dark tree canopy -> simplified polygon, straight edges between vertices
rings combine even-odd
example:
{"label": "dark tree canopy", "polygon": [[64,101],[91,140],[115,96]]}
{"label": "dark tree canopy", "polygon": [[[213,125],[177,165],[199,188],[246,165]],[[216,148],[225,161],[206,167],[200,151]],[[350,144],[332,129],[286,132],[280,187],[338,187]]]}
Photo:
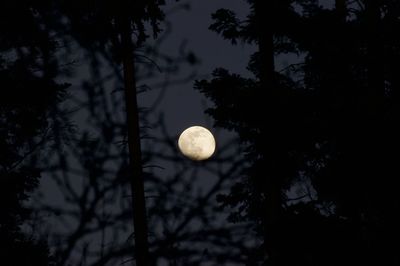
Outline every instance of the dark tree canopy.
{"label": "dark tree canopy", "polygon": [[[231,214],[231,221],[253,220],[266,247],[267,262],[273,265],[341,265],[347,260],[356,265],[396,264],[399,259],[389,244],[394,238],[389,232],[396,233],[395,216],[399,201],[396,197],[396,180],[399,143],[397,125],[399,118],[397,93],[399,89],[397,79],[393,74],[399,70],[391,63],[398,58],[399,45],[397,35],[392,33],[399,29],[398,6],[394,1],[359,1],[358,4],[337,0],[333,9],[328,9],[313,1],[266,1],[258,5],[256,1],[248,1],[253,8],[246,21],[239,21],[230,10],[218,10],[213,16],[215,22],[209,27],[234,43],[238,40],[258,44],[259,50],[250,58],[249,67],[255,78],[244,78],[225,69],[214,70],[212,81],[197,81],[194,86],[214,102],[215,106],[207,111],[215,120],[216,125],[237,132],[246,147],[246,160],[251,162],[249,168],[243,172],[243,181],[233,186],[230,194],[220,196],[220,200],[224,205],[234,207],[236,211]],[[272,74],[265,71],[265,52],[278,56],[287,53],[302,55],[305,61],[288,66],[285,73],[276,71]],[[302,184],[309,188],[304,195],[293,201],[287,191]],[[257,14],[271,15],[274,20],[263,19],[273,24],[260,29],[258,25]],[[262,42],[273,36],[273,46],[267,46]],[[272,213],[271,206],[279,209]]]}
{"label": "dark tree canopy", "polygon": [[[195,88],[215,104],[205,112],[214,119],[215,126],[237,133],[241,147],[227,155],[228,145],[220,148],[221,154],[204,163],[195,164],[184,160],[176,154],[175,136],[170,136],[162,116],[152,125],[144,122],[151,110],[140,109],[133,101],[135,94],[151,90],[134,75],[144,70],[146,77],[154,78],[156,70],[166,70],[167,75],[174,75],[179,63],[194,63],[193,55],[172,58],[146,46],[146,40],[161,35],[166,15],[163,11],[164,0],[80,0],[34,1],[1,1],[0,10],[0,265],[68,265],[77,261],[82,265],[108,265],[138,258],[131,240],[138,235],[146,242],[141,251],[150,249],[150,256],[142,259],[141,266],[165,261],[171,265],[229,265],[235,263],[242,265],[399,265],[400,259],[396,242],[399,236],[399,207],[398,190],[400,137],[400,69],[400,2],[396,0],[330,0],[246,0],[251,10],[243,21],[231,10],[221,9],[212,14],[213,23],[208,28],[227,40],[227,46],[242,43],[256,47],[257,51],[249,57],[247,77],[223,68],[212,70],[212,79],[195,81]],[[65,209],[48,206],[45,210],[56,216],[63,216],[76,223],[69,235],[62,235],[51,247],[44,236],[27,232],[26,225],[34,221],[35,209],[28,204],[46,170],[52,172],[65,197]],[[139,187],[130,180],[133,170],[146,179],[146,189],[140,197],[144,207],[133,217],[146,229],[132,234],[128,225],[132,218],[131,207],[125,200],[135,194],[125,188]],[[74,63],[68,55],[82,52],[90,77],[76,87],[77,95],[69,94],[70,85],[63,82],[64,77],[76,75]],[[89,128],[77,133],[69,120],[73,112],[62,111],[61,105],[69,97],[76,97],[81,113],[89,114],[85,126]],[[217,177],[205,193],[197,192],[192,180],[201,176],[199,168]],[[159,128],[160,134],[143,154],[135,148],[143,142],[152,126]],[[151,161],[155,158],[173,165],[170,173],[157,174]],[[79,170],[84,177],[77,193],[71,180]],[[220,223],[222,208],[229,209],[228,222]],[[290,57],[290,65],[281,67],[283,56]],[[121,97],[121,87],[129,88],[129,93]],[[136,151],[129,162],[138,168],[129,168],[128,157]],[[213,199],[216,194],[220,209],[214,204]],[[230,192],[218,193],[229,185]],[[103,72],[111,73],[109,79],[104,78]],[[131,116],[121,118],[127,109]],[[43,161],[48,162],[48,169],[43,168]],[[120,233],[125,234],[121,245]]]}
{"label": "dark tree canopy", "polygon": [[1,263],[16,265],[50,265],[51,259],[46,242],[24,233],[20,228],[26,221],[31,219],[31,210],[24,205],[38,185],[42,170],[36,166],[35,161],[50,143],[50,137],[55,130],[53,117],[57,114],[53,112],[55,104],[61,101],[68,85],[60,83],[55,80],[58,66],[54,54],[56,50],[56,42],[50,37],[47,25],[52,19],[51,11],[45,3],[41,4],[28,3],[24,1],[3,1],[0,5],[0,82],[1,86],[0,95],[0,239],[0,257]]}

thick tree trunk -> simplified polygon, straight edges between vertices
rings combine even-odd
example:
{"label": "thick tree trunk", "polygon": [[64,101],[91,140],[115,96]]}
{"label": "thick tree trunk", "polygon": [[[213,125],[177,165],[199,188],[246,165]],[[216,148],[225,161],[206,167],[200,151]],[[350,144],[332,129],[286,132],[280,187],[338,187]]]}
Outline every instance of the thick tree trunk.
{"label": "thick tree trunk", "polygon": [[256,0],[254,6],[255,15],[256,19],[256,25],[259,36],[258,44],[259,48],[260,59],[260,80],[262,89],[267,89],[267,87],[270,91],[273,87],[274,68],[274,52],[273,29],[273,24],[274,20],[273,17],[275,4],[275,0]]}
{"label": "thick tree trunk", "polygon": [[343,24],[346,20],[347,12],[347,5],[346,0],[336,0],[335,3],[335,9],[341,22],[343,22]]}
{"label": "thick tree trunk", "polygon": [[376,185],[376,180],[380,179],[382,183],[390,184],[389,180],[384,181],[388,176],[386,171],[387,165],[387,161],[392,158],[388,153],[394,143],[390,138],[391,132],[386,132],[386,127],[384,119],[385,86],[384,67],[384,49],[381,22],[381,10],[380,12],[381,1],[377,0],[365,0],[366,20],[366,31],[368,35],[366,36],[367,46],[367,85],[365,99],[365,121],[364,132],[366,132],[364,139],[364,143],[369,143],[363,147],[365,151],[364,162],[367,167],[365,167],[365,173],[363,178],[365,179],[364,200],[366,203],[365,209],[369,212],[374,209],[369,205],[369,198],[382,188]]}
{"label": "thick tree trunk", "polygon": [[136,90],[135,67],[133,46],[131,38],[131,28],[130,21],[126,15],[120,22],[122,48],[123,52],[122,56],[125,90],[126,107],[128,130],[129,164],[129,175],[131,186],[134,227],[135,241],[135,253],[136,265],[141,266],[149,266],[148,244],[147,233],[148,231],[147,224],[143,176],[142,173],[141,150],[139,119],[138,110]]}
{"label": "thick tree trunk", "polygon": [[382,110],[385,91],[384,81],[383,48],[380,24],[381,24],[381,20],[380,1],[376,0],[365,0],[365,6],[368,32],[367,41],[367,66],[368,80],[367,103],[370,113],[370,118],[377,119]]}
{"label": "thick tree trunk", "polygon": [[279,104],[278,95],[275,77],[274,42],[274,32],[273,27],[276,4],[275,0],[255,0],[254,7],[258,37],[260,73],[259,71],[260,95],[265,95],[265,98],[260,98],[259,106],[266,106],[266,121],[260,121],[261,130],[267,137],[264,150],[268,152],[264,153],[266,164],[267,173],[259,176],[264,179],[261,183],[263,184],[263,192],[265,195],[265,203],[262,218],[264,234],[264,245],[269,262],[273,265],[277,264],[279,260],[279,247],[278,243],[279,233],[279,224],[281,204],[281,188],[279,184],[279,176],[276,162],[280,159],[279,142],[276,137],[279,135],[277,124],[276,113]]}
{"label": "thick tree trunk", "polygon": [[[351,77],[350,76],[350,69],[348,59],[349,50],[348,39],[348,26],[346,22],[347,14],[347,0],[335,0],[335,10],[337,22],[336,23],[336,27],[337,29],[335,37],[337,40],[336,48],[337,47],[336,53],[332,55],[333,64],[336,66],[335,73],[331,73],[338,78],[331,79],[335,82],[334,92],[330,96],[332,100],[336,101],[335,105],[343,107],[343,103],[346,108],[349,107],[345,101],[349,98],[351,98],[347,96],[351,95],[349,89]],[[344,115],[342,113],[338,115]]]}

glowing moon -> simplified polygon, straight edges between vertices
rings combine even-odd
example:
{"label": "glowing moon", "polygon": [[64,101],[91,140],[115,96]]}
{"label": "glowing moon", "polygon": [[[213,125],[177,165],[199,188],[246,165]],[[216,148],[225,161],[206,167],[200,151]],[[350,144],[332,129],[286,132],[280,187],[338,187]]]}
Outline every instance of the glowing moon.
{"label": "glowing moon", "polygon": [[215,146],[216,146],[214,137],[211,132],[207,129],[203,127],[199,126],[193,126],[188,128],[182,132],[179,138],[178,143],[179,148],[183,155],[193,160],[199,161],[209,159],[207,158],[211,157],[215,150]]}

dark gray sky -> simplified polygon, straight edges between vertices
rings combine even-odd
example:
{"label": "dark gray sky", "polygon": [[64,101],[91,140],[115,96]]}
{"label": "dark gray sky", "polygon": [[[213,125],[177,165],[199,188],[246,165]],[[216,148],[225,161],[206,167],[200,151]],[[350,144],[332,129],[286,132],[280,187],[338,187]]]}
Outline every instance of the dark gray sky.
{"label": "dark gray sky", "polygon": [[[193,51],[201,62],[198,66],[185,68],[170,79],[181,79],[196,70],[198,78],[209,78],[212,71],[217,67],[224,67],[233,72],[244,74],[248,73],[246,67],[250,55],[254,49],[247,45],[240,44],[233,46],[208,28],[212,22],[211,14],[220,8],[227,8],[233,10],[241,17],[245,17],[248,12],[248,6],[244,0],[198,0],[182,1],[168,0],[165,10],[178,10],[167,14],[166,19],[171,25],[171,33],[160,48],[163,53],[169,55],[178,55],[181,42],[186,42],[187,49]],[[157,108],[153,118],[156,119],[158,113],[163,113],[169,133],[173,136],[180,134],[186,128],[193,125],[203,125],[209,128],[212,132],[216,133],[212,126],[212,121],[204,113],[207,103],[203,95],[192,88],[196,77],[186,83],[168,86],[165,90],[165,94]],[[71,93],[76,99],[84,100],[86,96],[82,94],[82,80],[90,80],[92,74],[83,55],[79,51],[71,57],[80,61],[75,76],[66,81],[72,84]],[[50,201],[55,202],[62,201],[59,192],[51,187],[55,185],[50,179],[42,178],[42,190]],[[159,94],[159,90],[154,90],[139,95],[139,107],[149,107]],[[87,129],[89,114],[79,110],[72,119],[80,130]],[[159,73],[159,77],[153,77],[147,81],[150,85],[164,79],[163,73]],[[226,132],[220,132],[217,136],[217,144],[230,135]],[[187,2],[190,6],[189,10],[180,10],[176,8]],[[115,90],[115,85],[112,80],[105,85],[111,90]],[[78,164],[75,158],[70,158],[72,164]],[[108,69],[97,78],[104,76],[110,70]],[[101,132],[92,132],[94,134],[101,134]],[[124,111],[121,105],[120,113]],[[69,108],[74,109],[74,105]]]}
{"label": "dark gray sky", "polygon": [[[220,8],[227,8],[236,12],[240,17],[244,17],[248,12],[248,6],[244,0],[193,0],[184,2],[190,5],[190,10],[181,10],[173,12],[167,15],[167,19],[171,24],[171,33],[161,47],[164,53],[173,55],[177,53],[182,42],[186,42],[187,49],[192,51],[199,59],[201,63],[196,68],[199,78],[209,78],[212,71],[218,67],[223,67],[228,69],[233,72],[244,74],[248,73],[246,69],[249,57],[253,50],[249,45],[240,44],[233,46],[227,41],[208,29],[209,25],[212,23],[211,14]],[[179,133],[187,127],[196,124],[211,126],[212,122],[208,121],[204,114],[205,104],[207,104],[203,95],[193,89],[194,79],[185,84],[179,84],[174,86],[170,86],[166,91],[165,97],[157,109],[164,113],[169,131],[174,135]],[[144,98],[140,99],[143,104],[149,103],[155,98],[157,91],[153,93],[149,93],[143,96]],[[174,6],[180,6],[182,2],[169,1],[166,10],[174,9]],[[183,69],[179,76],[183,77],[189,74],[193,69]]]}
{"label": "dark gray sky", "polygon": [[[255,48],[248,45],[239,44],[234,46],[207,28],[212,23],[211,14],[220,8],[227,8],[236,12],[243,19],[248,13],[249,9],[245,0],[200,0],[182,1],[168,0],[166,10],[171,10],[185,2],[190,4],[190,10],[181,10],[168,14],[166,18],[171,24],[171,33],[160,48],[164,54],[174,55],[178,54],[180,45],[186,41],[186,47],[198,57],[201,63],[195,67],[199,78],[210,78],[210,74],[216,67],[224,67],[230,71],[244,75],[250,75],[246,69],[250,54],[254,53]],[[215,134],[217,129],[212,128],[212,121],[204,113],[208,103],[203,95],[193,89],[193,85],[196,78],[185,83],[170,86],[165,90],[165,94],[151,119],[156,119],[158,112],[164,115],[168,131],[171,136],[177,136],[186,128],[193,125],[203,125],[209,128]],[[43,178],[42,183],[42,190],[46,195],[47,199],[53,203],[63,204],[63,200],[53,181],[49,178]],[[146,107],[151,105],[157,97],[160,91],[154,90],[139,95],[139,106]],[[224,131],[216,133],[217,146],[233,136]],[[185,67],[175,76],[170,78],[175,80],[185,77],[195,69],[191,67]],[[81,84],[79,79],[85,79],[84,75],[89,75],[89,70],[79,71],[80,77],[71,82],[78,92]],[[87,119],[80,113],[76,120],[80,127],[84,127]],[[212,184],[213,177],[204,176],[199,185]],[[152,78],[148,83],[156,83],[163,79],[164,75],[160,73],[158,78]],[[76,176],[73,183],[80,189],[80,177]],[[168,172],[168,166],[164,172],[160,173],[161,176],[166,176]],[[72,158],[72,163],[78,165],[77,158]],[[75,96],[79,98],[79,93]]]}

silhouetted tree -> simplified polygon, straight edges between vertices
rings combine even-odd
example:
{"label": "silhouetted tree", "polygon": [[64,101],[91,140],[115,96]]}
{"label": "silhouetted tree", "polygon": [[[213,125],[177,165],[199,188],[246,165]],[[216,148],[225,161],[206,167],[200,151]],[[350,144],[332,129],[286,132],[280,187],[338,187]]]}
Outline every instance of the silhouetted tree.
{"label": "silhouetted tree", "polygon": [[[120,94],[123,80],[120,66],[108,55],[95,47],[89,51],[90,55],[89,60],[93,60],[89,74],[81,86],[76,86],[69,99],[70,109],[75,110],[76,120],[85,118],[71,143],[57,152],[48,165],[48,173],[56,184],[55,190],[60,191],[59,195],[63,197],[62,204],[44,201],[40,208],[52,215],[49,221],[55,221],[49,234],[58,259],[57,265],[81,264],[88,265],[112,265],[116,263],[128,263],[133,260],[133,237],[130,226],[131,212],[128,203],[131,196],[128,174],[127,131],[123,109],[125,96]],[[159,40],[152,46],[144,43],[140,46],[135,46],[135,54],[139,94],[151,90],[160,90],[150,109],[144,108],[142,102],[139,111],[141,123],[141,138],[144,145],[143,161],[149,229],[149,246],[154,264],[200,265],[204,263],[239,264],[245,260],[251,245],[247,241],[252,238],[242,225],[232,225],[227,227],[224,220],[220,218],[224,213],[217,209],[215,202],[215,194],[226,189],[228,183],[241,167],[236,161],[233,141],[219,148],[221,156],[204,165],[193,163],[179,156],[176,145],[176,137],[168,134],[163,119],[148,122],[148,116],[157,116],[154,110],[165,90],[179,83],[193,80],[193,73],[181,80],[170,76],[175,76],[183,63],[186,69],[196,61],[193,55],[181,47],[177,57],[166,55],[158,48]],[[205,171],[213,183],[201,191],[198,183],[203,183]],[[161,82],[154,82],[155,74],[167,77]],[[165,165],[170,168],[160,172],[154,171]],[[79,49],[71,49],[79,54]],[[64,223],[70,225],[64,229]],[[160,36],[161,41],[166,36]]]}
{"label": "silhouetted tree", "polygon": [[31,210],[26,205],[32,192],[36,189],[39,183],[42,170],[35,163],[42,158],[43,153],[51,143],[51,137],[56,129],[53,117],[50,113],[63,98],[68,85],[56,81],[59,71],[58,62],[55,57],[57,45],[54,39],[49,35],[48,25],[54,18],[46,3],[39,4],[22,1],[3,1],[0,5],[0,82],[1,86],[0,95],[0,258],[1,264],[10,265],[50,265],[52,261],[46,241],[34,231],[30,234],[22,229],[32,219]]}
{"label": "silhouetted tree", "polygon": [[[246,160],[252,163],[243,174],[243,181],[233,186],[231,194],[219,197],[223,204],[237,208],[231,215],[231,221],[254,220],[266,246],[268,265],[340,265],[347,260],[357,265],[364,264],[372,265],[383,263],[394,265],[398,258],[395,254],[385,256],[384,250],[393,250],[388,246],[381,247],[377,243],[389,243],[391,238],[383,227],[396,231],[392,224],[393,214],[398,208],[398,201],[391,190],[394,184],[393,176],[398,172],[395,167],[398,156],[394,151],[398,149],[395,126],[397,119],[396,81],[392,75],[396,71],[389,58],[397,58],[398,43],[394,33],[398,27],[398,19],[393,19],[400,6],[392,1],[364,1],[350,2],[337,0],[332,10],[320,5],[315,1],[266,1],[261,4],[256,1],[248,1],[253,9],[245,22],[241,22],[229,10],[219,10],[213,15],[216,21],[210,28],[234,42],[238,39],[258,44],[259,50],[250,60],[249,69],[255,74],[255,78],[245,78],[222,69],[215,70],[211,81],[198,81],[194,86],[215,102],[215,107],[206,111],[216,119],[216,125],[236,131],[247,148]],[[271,52],[267,47],[272,47],[276,56],[282,53],[296,53],[304,56],[304,61],[286,68],[286,76],[277,71],[271,76]],[[297,198],[290,198],[286,190],[298,188],[301,184],[307,192]],[[272,34],[273,46],[265,44]],[[271,29],[266,22],[272,20],[274,25]],[[262,31],[259,30],[260,20],[264,20]],[[328,263],[326,259],[332,253],[333,258]]]}
{"label": "silhouetted tree", "polygon": [[[398,201],[390,191],[394,183],[393,177],[398,172],[395,161],[399,159],[395,151],[399,149],[395,126],[398,116],[394,106],[399,104],[394,95],[397,88],[389,74],[396,70],[390,64],[391,58],[397,58],[398,43],[390,41],[398,37],[388,33],[396,30],[400,26],[390,16],[399,12],[398,6],[391,1],[359,1],[357,5],[347,2],[341,5],[345,12],[336,12],[347,15],[342,19],[336,17],[334,11],[315,12],[313,16],[313,23],[332,28],[332,34],[329,40],[315,36],[308,38],[313,44],[305,49],[310,50],[305,66],[306,86],[316,88],[319,102],[316,106],[319,111],[320,131],[318,143],[319,151],[318,168],[314,166],[311,174],[314,186],[317,190],[319,199],[327,202],[331,202],[334,210],[331,216],[341,228],[336,234],[343,236],[334,249],[338,251],[337,261],[346,259],[356,264],[362,263],[366,265],[382,264],[395,265],[399,258],[395,255],[382,255],[392,248],[383,244],[391,241],[383,227],[393,232],[397,230],[392,225],[391,213],[396,211]],[[323,12],[329,16],[322,17]]]}
{"label": "silhouetted tree", "polygon": [[[91,1],[62,1],[60,6],[63,13],[69,20],[70,33],[84,49],[94,49],[94,53],[100,53],[104,55],[111,51],[116,66],[122,62],[123,70],[126,104],[130,166],[129,170],[132,190],[132,205],[133,209],[136,245],[135,257],[138,265],[149,265],[146,212],[142,172],[139,117],[136,96],[135,60],[134,55],[135,47],[139,47],[147,38],[145,23],[149,23],[155,37],[159,32],[159,23],[164,17],[159,5],[165,4],[163,0],[130,1],[126,0],[118,1],[103,1],[93,5]],[[133,33],[138,38],[132,43]]]}
{"label": "silhouetted tree", "polygon": [[[302,96],[295,90],[296,86],[293,81],[275,71],[274,54],[296,52],[295,45],[288,40],[288,30],[283,26],[274,26],[290,23],[296,24],[300,21],[300,17],[290,5],[292,1],[248,1],[251,7],[251,12],[248,16],[246,21],[240,22],[230,10],[218,10],[213,16],[216,21],[210,28],[220,33],[235,43],[237,38],[258,45],[258,51],[252,57],[248,67],[256,78],[244,78],[223,69],[218,69],[213,72],[214,78],[211,82],[203,81],[197,82],[195,86],[216,103],[216,107],[207,111],[216,119],[216,125],[236,131],[246,146],[246,160],[250,162],[250,166],[242,173],[245,177],[242,182],[235,185],[229,196],[221,196],[221,201],[228,205],[241,207],[231,217],[231,221],[250,220],[256,221],[256,229],[263,237],[266,250],[271,261],[277,260],[279,250],[278,246],[282,235],[280,228],[284,194],[284,189],[288,187],[296,175],[296,163],[291,152],[295,152],[296,138],[293,133],[301,119],[297,101]],[[260,256],[259,260],[263,261],[264,252],[260,251]]]}

